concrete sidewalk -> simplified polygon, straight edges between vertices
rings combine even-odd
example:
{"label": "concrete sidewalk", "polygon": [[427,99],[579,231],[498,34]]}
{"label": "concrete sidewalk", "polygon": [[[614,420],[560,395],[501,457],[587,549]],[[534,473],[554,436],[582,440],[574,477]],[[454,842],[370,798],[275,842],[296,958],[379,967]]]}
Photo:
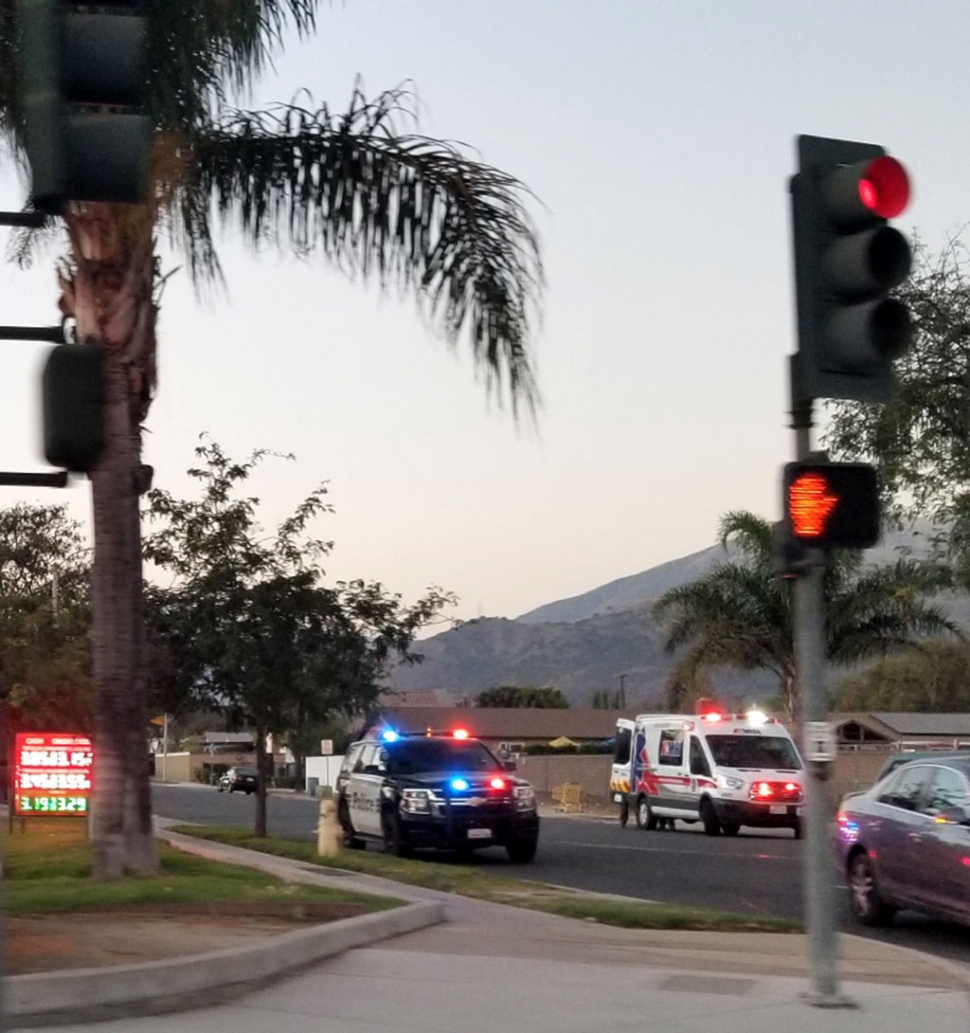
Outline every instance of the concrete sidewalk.
{"label": "concrete sidewalk", "polygon": [[189,1012],[58,1028],[119,1033],[264,1033],[274,1033],[295,1021],[309,1033],[374,1033],[399,1030],[429,1033],[492,1033],[501,1028],[529,1033],[609,1029],[613,1033],[658,1029],[666,1033],[711,1033],[711,1015],[716,1015],[716,1033],[820,1033],[836,1026],[848,1033],[906,1033],[965,1030],[970,1019],[970,969],[899,947],[855,937],[841,937],[843,989],[860,1007],[836,1012],[810,1007],[799,998],[809,987],[804,937],[796,935],[700,933],[626,930],[467,899],[364,875],[324,873],[299,863],[161,831],[160,835],[195,853],[260,868],[289,879],[443,904],[447,921],[315,964],[302,973],[228,1003]]}

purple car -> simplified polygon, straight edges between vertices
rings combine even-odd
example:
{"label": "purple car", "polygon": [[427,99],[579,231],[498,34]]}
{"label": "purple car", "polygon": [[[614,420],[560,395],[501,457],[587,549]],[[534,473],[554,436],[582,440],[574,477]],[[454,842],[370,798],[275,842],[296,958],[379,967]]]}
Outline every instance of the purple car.
{"label": "purple car", "polygon": [[867,791],[848,795],[842,802],[837,819],[837,841],[840,862],[848,884],[852,912],[863,925],[887,924],[898,909],[909,908],[970,925],[970,759],[941,759],[937,761],[910,762],[897,768]]}

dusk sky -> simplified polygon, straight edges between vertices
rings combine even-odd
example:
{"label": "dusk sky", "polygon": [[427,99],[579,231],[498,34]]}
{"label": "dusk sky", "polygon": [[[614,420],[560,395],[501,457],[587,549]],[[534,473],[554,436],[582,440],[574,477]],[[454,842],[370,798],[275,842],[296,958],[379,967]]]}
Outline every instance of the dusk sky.
{"label": "dusk sky", "polygon": [[[787,180],[794,168],[794,137],[806,133],[881,143],[910,168],[916,198],[897,224],[937,251],[970,220],[969,3],[951,2],[548,0],[347,0],[320,7],[318,36],[289,46],[252,101],[291,100],[300,90],[345,109],[358,73],[369,96],[410,79],[421,103],[420,132],[465,141],[486,161],[520,178],[532,191],[548,281],[533,349],[544,403],[535,426],[489,400],[464,348],[454,352],[420,319],[413,300],[350,280],[318,257],[300,261],[270,252],[255,256],[229,231],[220,245],[229,290],[197,298],[184,267],[167,281],[159,326],[159,392],[149,417],[145,451],[159,485],[182,494],[197,437],[205,430],[237,458],[259,446],[297,454],[297,462],[269,461],[253,484],[267,525],[282,517],[321,480],[329,481],[334,512],[315,529],[335,542],[327,579],[375,578],[412,601],[431,583],[458,593],[456,617],[513,616],[712,544],[720,515],[738,507],[777,517],[779,466],[791,456],[786,367],[793,331]],[[40,345],[3,344],[0,468],[42,469],[38,428]],[[55,247],[26,272],[0,265],[0,323],[56,323]],[[80,480],[67,492],[3,492],[0,502],[69,500],[72,512],[88,523],[91,490]],[[19,209],[26,186],[6,159],[0,167],[0,209]],[[165,273],[182,264],[177,252],[165,250]]]}

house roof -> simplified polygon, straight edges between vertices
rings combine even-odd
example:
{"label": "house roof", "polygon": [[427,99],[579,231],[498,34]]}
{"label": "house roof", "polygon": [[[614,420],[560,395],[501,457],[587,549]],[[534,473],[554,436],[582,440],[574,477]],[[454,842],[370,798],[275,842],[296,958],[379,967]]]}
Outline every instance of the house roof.
{"label": "house roof", "polygon": [[577,741],[600,741],[614,736],[618,717],[634,718],[639,711],[579,709],[526,708],[386,707],[383,712],[385,722],[402,732],[419,732],[429,728],[437,730],[459,727],[466,728],[473,737],[509,741],[530,739],[549,740],[564,737]]}
{"label": "house roof", "polygon": [[854,722],[892,739],[925,738],[951,738],[970,737],[970,713],[875,712],[834,715],[832,721],[838,726]]}

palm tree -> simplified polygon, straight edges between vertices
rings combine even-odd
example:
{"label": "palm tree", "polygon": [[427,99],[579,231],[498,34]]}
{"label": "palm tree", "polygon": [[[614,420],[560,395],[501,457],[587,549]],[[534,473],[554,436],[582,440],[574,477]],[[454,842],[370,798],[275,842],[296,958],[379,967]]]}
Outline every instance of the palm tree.
{"label": "palm tree", "polygon": [[[683,698],[714,668],[727,667],[742,671],[769,670],[777,676],[781,697],[792,720],[796,715],[798,688],[796,680],[791,581],[780,578],[774,566],[773,526],[751,512],[735,511],[722,517],[719,536],[721,547],[734,549],[740,557],[722,562],[709,574],[692,583],[669,590],[653,604],[653,616],[667,623],[666,651],[671,654],[684,649],[669,675],[669,687]],[[961,632],[926,596],[946,583],[946,572],[905,558],[887,566],[863,568],[861,554],[838,551],[828,564],[824,575],[825,635],[829,663],[847,665],[916,645],[922,637]]]}
{"label": "palm tree", "polygon": [[[465,338],[489,391],[510,400],[514,414],[538,403],[530,355],[530,330],[543,277],[537,238],[525,205],[526,190],[515,178],[469,158],[461,148],[397,129],[414,109],[407,91],[393,90],[368,103],[357,85],[346,113],[281,104],[259,112],[239,109],[254,81],[280,49],[284,31],[293,25],[302,37],[313,33],[318,0],[145,0],[149,16],[150,102],[154,128],[149,199],[141,205],[72,204],[46,231],[66,230],[67,252],[60,269],[61,313],[76,321],[78,340],[105,349],[106,449],[92,474],[95,551],[93,575],[94,666],[98,695],[96,785],[92,829],[95,875],[104,878],[157,867],[145,749],[145,654],[139,509],[141,432],[156,387],[156,332],[161,286],[157,242],[163,232],[185,251],[195,282],[221,281],[214,241],[217,223],[235,223],[254,246],[269,243],[304,254],[318,253],[344,269],[413,291],[442,325],[451,346]],[[22,117],[18,105],[16,0],[0,0],[0,134],[14,156],[22,154]],[[29,259],[38,234],[25,232],[14,247],[18,259]]]}

